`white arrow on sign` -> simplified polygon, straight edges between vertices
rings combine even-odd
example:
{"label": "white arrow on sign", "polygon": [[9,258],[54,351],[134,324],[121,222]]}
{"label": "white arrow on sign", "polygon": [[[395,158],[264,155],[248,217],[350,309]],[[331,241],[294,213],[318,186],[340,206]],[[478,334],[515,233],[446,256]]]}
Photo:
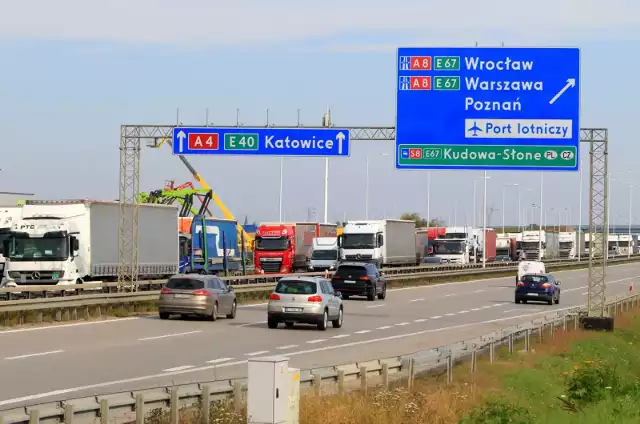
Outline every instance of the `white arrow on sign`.
{"label": "white arrow on sign", "polygon": [[549,102],[549,104],[552,104],[568,89],[576,86],[576,80],[573,78],[569,78],[568,80],[567,78],[567,83]]}
{"label": "white arrow on sign", "polygon": [[180,130],[180,131],[177,135],[178,140],[179,138],[179,152],[182,153],[183,151],[183,141],[185,137],[186,139],[186,135],[184,131]]}
{"label": "white arrow on sign", "polygon": [[346,137],[344,133],[340,132],[336,135],[336,138],[338,142],[338,153],[341,154],[342,154],[342,148],[343,144],[342,143],[343,141]]}

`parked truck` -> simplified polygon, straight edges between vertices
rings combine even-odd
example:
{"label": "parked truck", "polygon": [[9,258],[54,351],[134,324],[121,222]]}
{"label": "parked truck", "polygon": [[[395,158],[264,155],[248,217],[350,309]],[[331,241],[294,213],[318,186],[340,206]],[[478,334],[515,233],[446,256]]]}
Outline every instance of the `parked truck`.
{"label": "parked truck", "polygon": [[501,234],[497,236],[496,245],[496,257],[507,258],[512,261],[516,261],[518,257],[517,250],[517,241],[516,237],[512,237],[508,234]]}
{"label": "parked truck", "polygon": [[577,254],[577,233],[574,231],[570,231],[568,232],[559,232],[559,259],[574,259]]}
{"label": "parked truck", "polygon": [[[531,230],[533,231],[522,231],[522,239],[520,243],[521,253],[522,251],[521,258],[531,261],[532,260],[538,260],[538,258],[544,258],[544,251],[545,231]],[[540,244],[542,244],[542,252],[540,252]],[[541,239],[542,235],[542,243],[540,243]]]}
{"label": "parked truck", "polygon": [[339,257],[338,237],[317,237],[313,239],[311,257],[308,268],[309,271],[317,271],[334,270],[338,267]]}
{"label": "parked truck", "polygon": [[341,250],[341,261],[373,262],[379,267],[417,264],[416,247],[416,233],[414,221],[406,220],[384,219],[386,220],[352,221],[348,221],[343,228],[343,233],[339,239],[339,243]]}
{"label": "parked truck", "polygon": [[434,256],[441,258],[443,263],[464,264],[468,264],[475,260],[477,249],[476,239],[472,227],[446,227],[444,234],[440,232],[434,242]]}
{"label": "parked truck", "polygon": [[254,261],[256,270],[260,273],[289,273],[307,269],[310,263],[314,237],[336,237],[337,229],[336,224],[304,223],[288,223],[266,222],[259,225],[256,232],[254,251]]}
{"label": "parked truck", "polygon": [[[14,223],[3,245],[6,260],[4,286],[34,285],[69,285],[93,280],[116,281],[119,262],[119,244],[120,204],[116,202],[81,200],[49,201],[27,200],[23,206],[21,219]],[[162,279],[177,273],[179,268],[178,209],[173,206],[154,204],[139,205],[138,231],[139,237],[137,245],[138,259],[138,279]],[[125,209],[126,217],[130,211],[129,206]]]}
{"label": "parked truck", "polygon": [[186,258],[181,256],[181,262],[186,264],[182,270],[183,273],[217,274],[227,271],[237,275],[242,269],[242,254],[241,247],[242,243],[238,243],[237,220],[214,218],[198,215],[193,217],[189,230],[187,248],[181,250],[182,254],[186,253]]}
{"label": "parked truck", "polygon": [[9,235],[13,223],[21,218],[22,210],[22,206],[14,206],[0,206],[0,284],[3,279],[6,258],[2,256],[3,252],[3,242]]}

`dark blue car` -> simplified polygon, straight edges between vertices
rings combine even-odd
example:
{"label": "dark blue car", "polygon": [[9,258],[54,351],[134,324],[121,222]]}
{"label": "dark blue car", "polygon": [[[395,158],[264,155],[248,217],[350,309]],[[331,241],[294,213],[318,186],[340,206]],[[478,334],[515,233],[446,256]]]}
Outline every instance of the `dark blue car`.
{"label": "dark blue car", "polygon": [[550,305],[554,304],[559,304],[560,298],[560,282],[549,274],[525,274],[517,283],[515,294],[515,304],[526,303],[529,301],[541,301],[546,302]]}

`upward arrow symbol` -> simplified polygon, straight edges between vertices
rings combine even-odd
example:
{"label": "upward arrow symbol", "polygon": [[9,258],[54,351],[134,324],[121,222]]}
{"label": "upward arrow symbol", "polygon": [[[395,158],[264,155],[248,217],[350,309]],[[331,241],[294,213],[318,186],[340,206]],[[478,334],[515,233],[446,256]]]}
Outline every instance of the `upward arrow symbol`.
{"label": "upward arrow symbol", "polygon": [[179,153],[183,153],[183,141],[186,136],[185,132],[182,130],[181,129],[179,133],[178,131],[177,137],[179,140]]}
{"label": "upward arrow symbol", "polygon": [[346,137],[344,133],[343,132],[339,132],[336,136],[336,138],[338,142],[338,152],[341,156],[342,152],[343,142]]}

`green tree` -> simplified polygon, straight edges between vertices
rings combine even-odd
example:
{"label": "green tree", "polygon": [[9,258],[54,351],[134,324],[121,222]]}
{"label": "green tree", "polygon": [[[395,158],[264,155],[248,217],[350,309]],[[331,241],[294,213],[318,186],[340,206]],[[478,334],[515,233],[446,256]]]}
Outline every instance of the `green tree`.
{"label": "green tree", "polygon": [[410,212],[404,212],[400,217],[400,219],[405,220],[415,221],[417,227],[441,227],[445,225],[444,221],[440,219],[436,218],[430,219],[429,222],[421,217],[418,213],[413,212],[409,213]]}

